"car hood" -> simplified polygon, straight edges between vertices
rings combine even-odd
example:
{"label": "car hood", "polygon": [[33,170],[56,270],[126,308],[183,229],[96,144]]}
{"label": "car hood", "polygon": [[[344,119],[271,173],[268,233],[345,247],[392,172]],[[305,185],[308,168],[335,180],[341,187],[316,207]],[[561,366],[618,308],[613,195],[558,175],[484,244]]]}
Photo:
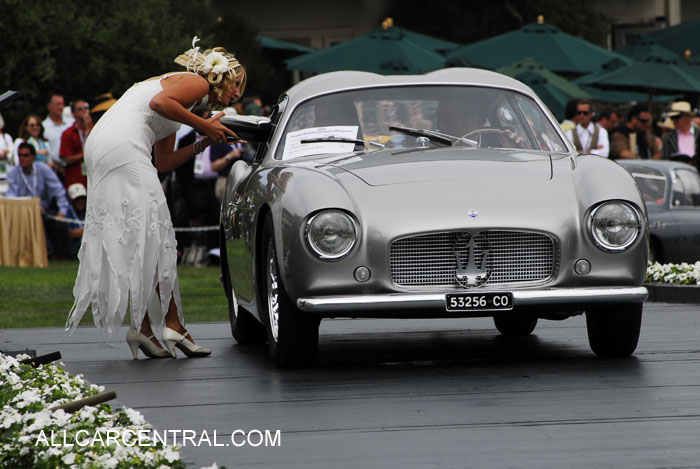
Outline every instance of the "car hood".
{"label": "car hood", "polygon": [[534,182],[550,180],[552,176],[552,162],[548,154],[506,150],[450,149],[423,150],[382,151],[325,158],[316,161],[316,169],[325,170],[342,177],[340,173],[349,173],[371,186],[376,186],[433,181],[454,181],[457,175],[462,175],[466,178],[476,175],[482,180],[495,180],[502,183],[511,179]]}

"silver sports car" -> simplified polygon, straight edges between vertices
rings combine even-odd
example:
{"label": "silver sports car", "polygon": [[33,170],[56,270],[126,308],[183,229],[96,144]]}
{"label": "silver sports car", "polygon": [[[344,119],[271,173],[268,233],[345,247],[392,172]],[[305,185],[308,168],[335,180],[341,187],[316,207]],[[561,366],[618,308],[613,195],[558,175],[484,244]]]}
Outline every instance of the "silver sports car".
{"label": "silver sports car", "polygon": [[590,345],[599,356],[629,356],[636,348],[640,330],[648,245],[645,204],[631,175],[618,164],[597,156],[578,155],[540,99],[524,84],[499,74],[477,69],[451,68],[419,76],[383,76],[360,72],[335,72],[306,79],[283,94],[269,119],[229,116],[221,120],[241,136],[259,145],[254,162],[236,162],[229,172],[221,213],[222,279],[229,305],[233,337],[241,344],[267,341],[273,361],[280,366],[306,365],[315,360],[319,326],[321,318],[346,317],[418,318],[491,316],[501,334],[518,335],[532,333],[539,319],[562,319],[585,313]]}

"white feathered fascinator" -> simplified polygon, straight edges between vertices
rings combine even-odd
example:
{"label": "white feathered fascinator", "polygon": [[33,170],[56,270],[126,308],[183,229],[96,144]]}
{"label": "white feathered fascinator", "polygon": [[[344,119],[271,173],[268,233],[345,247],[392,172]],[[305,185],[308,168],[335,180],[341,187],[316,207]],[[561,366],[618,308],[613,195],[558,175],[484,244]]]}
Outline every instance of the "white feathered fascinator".
{"label": "white feathered fascinator", "polygon": [[188,71],[196,73],[206,78],[211,85],[216,85],[220,83],[228,73],[232,78],[244,72],[243,68],[234,55],[228,52],[223,47],[218,47],[206,50],[202,53],[196,43],[200,40],[196,35],[192,42],[192,48],[174,59],[174,62],[185,67]]}

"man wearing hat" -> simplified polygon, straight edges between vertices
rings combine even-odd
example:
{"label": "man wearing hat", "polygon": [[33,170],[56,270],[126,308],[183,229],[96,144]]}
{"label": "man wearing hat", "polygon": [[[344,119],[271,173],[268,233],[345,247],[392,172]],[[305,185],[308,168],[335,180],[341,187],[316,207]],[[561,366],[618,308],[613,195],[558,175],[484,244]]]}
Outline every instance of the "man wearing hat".
{"label": "man wearing hat", "polygon": [[95,98],[95,105],[90,111],[92,118],[93,124],[96,124],[99,119],[110,107],[118,101],[113,97],[112,93],[105,93],[100,95]]}
{"label": "man wearing hat", "polygon": [[688,162],[700,168],[700,130],[692,125],[692,119],[694,114],[689,103],[685,101],[680,101],[672,103],[671,110],[668,114],[675,126],[675,130],[668,133],[663,140],[663,159],[674,159]]}
{"label": "man wearing hat", "polygon": [[72,220],[79,220],[73,222],[68,226],[67,233],[68,242],[66,255],[70,259],[76,259],[80,246],[84,229],[83,222],[85,218],[86,208],[86,200],[87,192],[85,186],[80,183],[74,183],[69,186],[67,190],[68,197],[70,201],[70,205],[65,218]]}

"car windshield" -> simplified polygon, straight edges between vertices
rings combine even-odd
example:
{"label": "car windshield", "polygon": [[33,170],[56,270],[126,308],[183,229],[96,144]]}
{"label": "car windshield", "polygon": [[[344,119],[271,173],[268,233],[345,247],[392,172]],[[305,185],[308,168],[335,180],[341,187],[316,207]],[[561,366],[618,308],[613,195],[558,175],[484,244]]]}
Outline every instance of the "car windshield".
{"label": "car windshield", "polygon": [[330,94],[311,99],[296,107],[288,120],[275,154],[276,159],[285,159],[321,154],[345,153],[355,151],[376,150],[380,145],[361,145],[362,141],[375,143],[391,149],[406,149],[453,146],[562,152],[568,151],[566,146],[541,108],[534,100],[518,92],[488,87],[435,85],[431,86],[406,86],[367,88]]}
{"label": "car windshield", "polygon": [[663,205],[665,201],[666,187],[666,178],[663,173],[655,169],[639,166],[628,166],[627,168],[634,178],[638,186],[647,205]]}

